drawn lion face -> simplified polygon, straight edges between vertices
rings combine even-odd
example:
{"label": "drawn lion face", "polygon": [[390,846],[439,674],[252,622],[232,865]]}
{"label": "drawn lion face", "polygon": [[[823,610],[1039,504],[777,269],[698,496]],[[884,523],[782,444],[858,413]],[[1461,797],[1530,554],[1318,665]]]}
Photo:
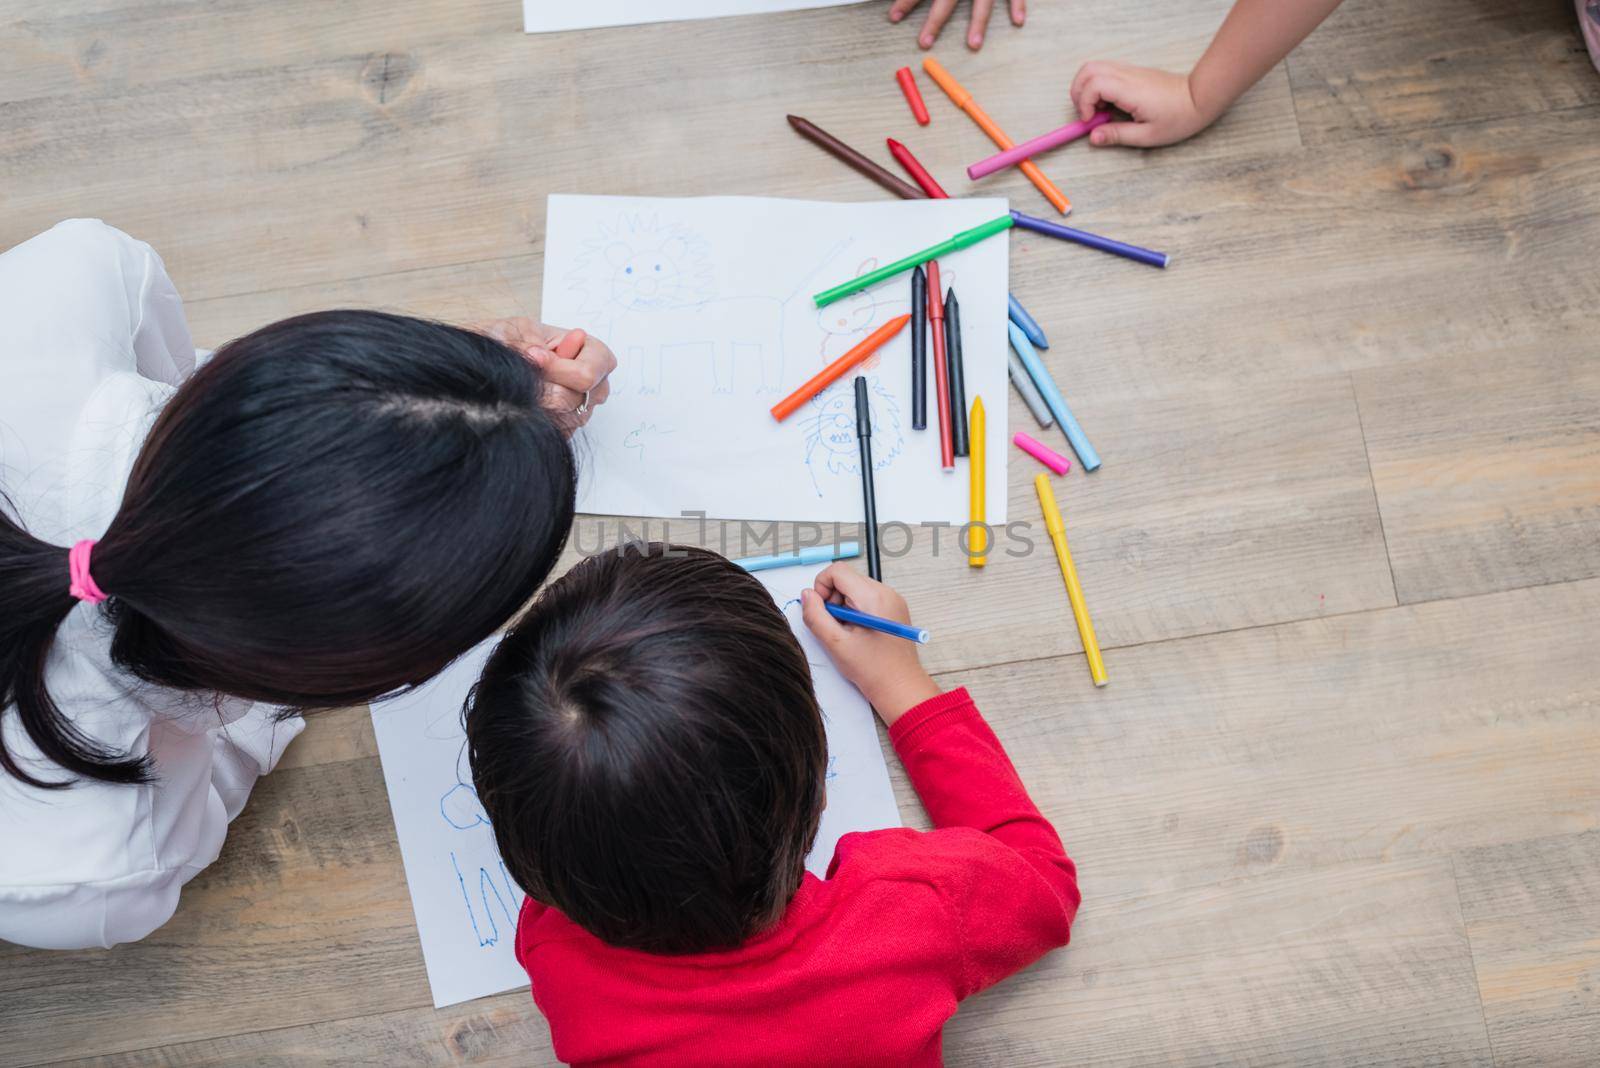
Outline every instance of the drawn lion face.
{"label": "drawn lion face", "polygon": [[[816,468],[819,464],[831,474],[860,475],[859,451],[855,430],[855,404],[853,388],[835,386],[811,402],[815,411],[807,421],[807,461]],[[875,470],[881,470],[900,453],[903,440],[898,404],[875,377],[869,379],[869,411],[872,422],[873,460]]]}
{"label": "drawn lion face", "polygon": [[686,307],[705,302],[715,294],[709,245],[701,238],[678,224],[663,224],[654,216],[624,215],[612,226],[602,225],[597,236],[586,241],[568,277],[572,290],[583,294],[586,310],[638,311]]}

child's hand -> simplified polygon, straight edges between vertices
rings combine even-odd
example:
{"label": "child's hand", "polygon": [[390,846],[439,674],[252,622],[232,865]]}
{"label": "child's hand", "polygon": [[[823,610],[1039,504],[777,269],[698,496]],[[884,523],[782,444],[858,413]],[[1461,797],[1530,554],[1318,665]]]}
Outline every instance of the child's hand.
{"label": "child's hand", "polygon": [[802,592],[802,612],[805,623],[821,642],[842,674],[861,690],[888,727],[907,711],[941,691],[921,666],[915,643],[866,629],[840,623],[827,612],[823,602],[830,601],[893,620],[911,623],[905,600],[890,587],[866,577],[844,563],[834,563],[818,575],[814,589]]}
{"label": "child's hand", "polygon": [[[957,5],[957,0],[933,0],[928,16],[919,32],[918,43],[924,49],[930,49]],[[990,16],[997,0],[973,0],[966,43],[973,51],[981,48]],[[889,14],[890,21],[897,23],[920,4],[922,0],[893,0]],[[1023,26],[1026,15],[1026,0],[1008,0],[1011,22],[1016,26]]]}
{"label": "child's hand", "polygon": [[478,324],[473,328],[519,351],[540,368],[545,377],[544,407],[560,415],[562,424],[568,434],[587,423],[595,408],[606,401],[610,389],[608,376],[617,367],[617,359],[607,345],[581,331],[549,326],[526,317],[516,317]]}
{"label": "child's hand", "polygon": [[1089,139],[1094,146],[1121,145],[1136,147],[1157,147],[1181,141],[1206,128],[1217,116],[1204,114],[1195,102],[1187,76],[1114,62],[1094,61],[1083,65],[1072,82],[1071,97],[1081,120],[1086,120],[1104,106],[1114,106],[1131,115],[1133,122],[1113,121],[1093,130]]}

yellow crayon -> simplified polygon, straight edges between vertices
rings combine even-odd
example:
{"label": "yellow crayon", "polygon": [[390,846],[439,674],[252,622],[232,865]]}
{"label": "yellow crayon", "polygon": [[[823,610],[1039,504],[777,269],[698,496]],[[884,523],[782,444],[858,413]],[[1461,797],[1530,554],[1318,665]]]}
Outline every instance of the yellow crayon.
{"label": "yellow crayon", "polygon": [[1053,494],[1047,475],[1041,473],[1035,477],[1035,486],[1045,521],[1063,577],[1071,607],[1095,686],[1105,686],[1108,680],[1103,660],[1095,635],[1075,566],[1069,551],[1062,516]]}
{"label": "yellow crayon", "polygon": [[970,522],[968,540],[968,562],[971,567],[983,567],[986,563],[986,553],[989,546],[989,533],[986,524],[986,488],[985,413],[981,396],[974,396],[969,417],[969,472]]}

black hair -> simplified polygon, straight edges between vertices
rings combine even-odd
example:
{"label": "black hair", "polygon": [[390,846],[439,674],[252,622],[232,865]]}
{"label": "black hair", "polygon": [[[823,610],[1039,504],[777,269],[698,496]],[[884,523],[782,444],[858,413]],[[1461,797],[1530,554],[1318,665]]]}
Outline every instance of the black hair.
{"label": "black hair", "polygon": [[[483,334],[435,322],[373,311],[329,311],[282,320],[224,345],[165,405],[135,460],[120,507],[92,554],[92,577],[110,599],[102,608],[114,626],[111,659],[141,680],[182,690],[214,691],[303,711],[360,703],[425,680],[492,633],[530,599],[560,555],[574,512],[576,468],[561,428],[540,403],[543,379],[533,363]],[[148,759],[110,750],[77,728],[50,697],[45,667],[58,627],[77,603],[69,594],[67,549],[34,538],[0,509],[0,705],[14,712],[42,756],[67,775],[123,784],[150,780]],[[0,743],[0,768],[35,786],[65,786],[71,779],[42,779]]]}
{"label": "black hair", "polygon": [[509,872],[533,899],[553,906],[608,944],[661,953],[694,953],[734,947],[780,918],[802,879],[824,804],[827,742],[806,659],[784,616],[758,581],[722,557],[704,550],[634,543],[588,559],[550,586],[496,649],[468,702],[465,717],[474,784]]}

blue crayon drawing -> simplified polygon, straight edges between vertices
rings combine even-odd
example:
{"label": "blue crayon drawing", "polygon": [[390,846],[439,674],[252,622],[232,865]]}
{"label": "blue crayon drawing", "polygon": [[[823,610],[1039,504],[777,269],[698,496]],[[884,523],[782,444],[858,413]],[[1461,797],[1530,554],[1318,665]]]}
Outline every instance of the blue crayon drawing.
{"label": "blue crayon drawing", "polygon": [[[860,449],[857,441],[853,377],[846,377],[812,399],[805,420],[805,462],[818,497],[825,496],[823,482],[841,476],[860,482]],[[889,467],[904,449],[905,443],[898,404],[876,375],[868,376],[873,466],[875,473]]]}
{"label": "blue crayon drawing", "polygon": [[[468,854],[466,873],[463,872],[461,856],[451,849],[450,860],[471,929],[480,948],[494,947],[502,938],[498,915],[503,917],[513,932],[524,896],[512,880],[503,862],[496,857],[491,863],[475,863]],[[444,821],[457,831],[470,832],[480,827],[479,837],[488,836],[487,847],[492,853],[494,845],[489,822],[473,786],[461,780],[458,774],[458,779],[440,799],[439,810]]]}
{"label": "blue crayon drawing", "polygon": [[[582,295],[585,314],[597,330],[622,348],[618,384],[642,394],[659,394],[673,377],[692,390],[696,380],[713,394],[775,394],[783,387],[785,300],[764,295],[719,295],[710,242],[682,225],[641,214],[623,214],[614,225],[602,225],[597,236],[585,242],[567,277],[572,289]],[[667,365],[700,367],[693,378],[664,375]]]}

